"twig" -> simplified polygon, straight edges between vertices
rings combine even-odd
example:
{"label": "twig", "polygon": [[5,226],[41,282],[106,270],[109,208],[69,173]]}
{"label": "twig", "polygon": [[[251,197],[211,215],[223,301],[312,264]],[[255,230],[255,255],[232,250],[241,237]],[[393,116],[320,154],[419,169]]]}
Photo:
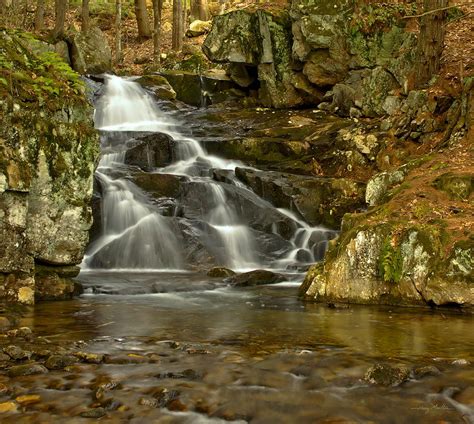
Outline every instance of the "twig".
{"label": "twig", "polygon": [[431,10],[418,15],[414,15],[404,16],[403,19],[418,18],[419,18],[432,14],[447,10],[454,8],[458,8],[459,7],[472,5],[472,2],[468,2],[470,3],[465,3],[457,5],[453,5],[441,8]]}

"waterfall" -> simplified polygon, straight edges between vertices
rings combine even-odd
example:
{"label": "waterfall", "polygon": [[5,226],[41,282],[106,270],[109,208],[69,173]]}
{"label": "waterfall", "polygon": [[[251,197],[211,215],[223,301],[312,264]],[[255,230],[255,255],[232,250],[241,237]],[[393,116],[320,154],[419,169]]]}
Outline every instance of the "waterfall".
{"label": "waterfall", "polygon": [[[179,129],[179,123],[161,111],[153,100],[137,83],[114,76],[107,76],[104,93],[96,104],[95,124],[101,134],[102,155],[96,174],[101,190],[101,234],[89,247],[82,265],[83,269],[179,270],[190,269],[188,235],[210,256],[215,257],[215,265],[222,265],[238,270],[262,268],[287,268],[298,264],[309,263],[321,258],[327,240],[333,237],[333,232],[324,229],[311,227],[289,211],[276,209],[269,203],[260,198],[235,177],[234,168],[245,165],[239,162],[223,159],[209,154],[197,140],[183,135]],[[176,210],[184,209],[184,215],[164,216],[148,194],[135,185],[130,175],[131,169],[126,163],[126,152],[129,147],[128,142],[144,133],[165,133],[174,140],[173,162],[152,172],[185,179],[188,190],[198,190],[191,202],[187,195],[173,200],[177,202]],[[290,238],[285,238],[276,231],[262,229],[262,224],[252,227],[251,220],[257,220],[268,213],[277,220],[287,220],[295,230]],[[228,183],[221,183],[213,181],[213,170],[227,170],[229,174]],[[244,212],[250,204],[259,209],[252,215]]]}

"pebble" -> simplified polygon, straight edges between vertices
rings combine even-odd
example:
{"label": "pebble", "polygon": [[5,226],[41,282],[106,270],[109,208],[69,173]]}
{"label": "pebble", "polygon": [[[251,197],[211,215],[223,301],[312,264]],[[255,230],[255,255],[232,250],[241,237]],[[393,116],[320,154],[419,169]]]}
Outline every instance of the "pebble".
{"label": "pebble", "polygon": [[11,367],[8,371],[8,375],[11,377],[25,376],[30,375],[43,374],[48,372],[48,369],[42,365],[38,364],[27,364],[25,365],[20,365]]}
{"label": "pebble", "polygon": [[32,335],[33,332],[32,331],[29,327],[19,327],[21,328],[11,330],[7,332],[7,335],[10,337],[17,337],[26,338]]}
{"label": "pebble", "polygon": [[45,364],[46,368],[50,369],[51,370],[59,370],[74,364],[78,362],[78,358],[74,356],[70,355],[52,355],[46,360]]}
{"label": "pebble", "polygon": [[18,406],[15,402],[10,401],[6,402],[0,403],[0,413],[15,412],[17,411],[18,407]]}
{"label": "pebble", "polygon": [[24,351],[23,349],[19,347],[14,345],[11,345],[3,349],[3,352],[7,354],[11,359],[15,360],[19,360],[28,359],[31,357],[32,353],[28,351]]}
{"label": "pebble", "polygon": [[86,418],[100,418],[106,415],[106,411],[104,408],[100,407],[98,408],[90,409],[90,410],[82,412],[80,415],[81,417]]}
{"label": "pebble", "polygon": [[86,352],[76,352],[75,355],[77,357],[82,361],[88,363],[95,364],[99,364],[103,362],[104,360],[104,355],[102,354],[98,354]]}
{"label": "pebble", "polygon": [[366,373],[364,379],[371,384],[386,386],[397,386],[408,380],[410,373],[408,369],[402,366],[393,367],[387,364],[378,363],[369,368]]}
{"label": "pebble", "polygon": [[159,407],[159,402],[157,399],[149,398],[140,398],[138,402],[139,405],[148,407],[152,408],[156,408]]}
{"label": "pebble", "polygon": [[426,367],[421,367],[414,370],[415,377],[417,378],[421,378],[429,376],[437,376],[441,374],[441,372],[437,367],[433,366],[424,366]]}
{"label": "pebble", "polygon": [[22,395],[15,398],[16,402],[22,405],[28,405],[40,402],[41,401],[41,397],[38,395]]}
{"label": "pebble", "polygon": [[452,362],[452,365],[462,366],[466,366],[471,364],[470,363],[468,360],[464,359],[457,359]]}

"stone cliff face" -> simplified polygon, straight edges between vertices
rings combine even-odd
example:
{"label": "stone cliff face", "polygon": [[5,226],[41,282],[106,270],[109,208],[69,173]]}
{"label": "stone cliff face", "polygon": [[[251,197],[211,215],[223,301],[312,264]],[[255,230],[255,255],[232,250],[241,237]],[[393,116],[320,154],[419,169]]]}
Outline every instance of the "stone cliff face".
{"label": "stone cliff face", "polygon": [[404,305],[456,306],[472,312],[474,308],[474,204],[473,200],[474,186],[474,159],[472,121],[474,110],[474,81],[469,79],[460,102],[462,111],[459,120],[452,124],[458,129],[451,136],[444,151],[431,154],[410,162],[395,170],[375,175],[367,184],[366,201],[371,206],[366,213],[344,215],[340,237],[331,244],[323,263],[312,266],[301,288],[301,294],[307,299],[333,303],[339,302]]}
{"label": "stone cliff face", "polygon": [[260,102],[267,106],[282,108],[323,103],[326,109],[347,115],[352,114],[371,116],[384,115],[391,102],[386,98],[401,93],[408,94],[416,47],[416,37],[403,29],[403,21],[385,23],[384,27],[365,33],[356,25],[357,17],[352,1],[342,0],[331,2],[316,0],[293,0],[289,9],[273,8],[259,9],[249,8],[232,12],[215,17],[212,29],[203,46],[203,51],[211,61],[230,64],[228,71],[231,78],[243,88],[258,84]]}
{"label": "stone cliff face", "polygon": [[28,35],[3,31],[0,35],[0,59],[2,66],[0,81],[2,126],[0,132],[0,231],[2,242],[0,248],[0,297],[9,301],[31,304],[35,299],[64,298],[73,294],[74,286],[70,278],[78,273],[77,266],[82,260],[92,220],[89,204],[92,193],[93,174],[98,156],[98,137],[92,122],[92,108],[85,99],[85,88],[75,73],[52,52],[37,53],[37,42]]}

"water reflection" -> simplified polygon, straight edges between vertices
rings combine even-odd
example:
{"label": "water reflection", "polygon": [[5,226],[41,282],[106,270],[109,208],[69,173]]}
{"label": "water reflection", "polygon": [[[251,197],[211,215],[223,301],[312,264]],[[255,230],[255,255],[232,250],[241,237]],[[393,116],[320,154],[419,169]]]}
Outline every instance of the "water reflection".
{"label": "water reflection", "polygon": [[112,274],[94,278],[88,276],[90,291],[95,287],[131,287],[128,280],[135,279],[142,288],[153,285],[155,293],[136,295],[112,295],[88,294],[75,301],[38,304],[24,321],[24,325],[31,325],[40,333],[66,340],[91,339],[101,336],[122,337],[149,337],[198,342],[211,342],[233,340],[245,350],[317,349],[326,346],[343,348],[349,352],[376,357],[433,357],[474,359],[473,317],[460,315],[445,316],[425,310],[411,310],[353,306],[347,309],[330,309],[323,305],[305,303],[297,299],[296,287],[263,287],[243,290],[230,288],[221,283],[209,282],[205,276],[194,274],[172,274],[147,275],[141,279],[135,275],[122,275],[116,282]]}

